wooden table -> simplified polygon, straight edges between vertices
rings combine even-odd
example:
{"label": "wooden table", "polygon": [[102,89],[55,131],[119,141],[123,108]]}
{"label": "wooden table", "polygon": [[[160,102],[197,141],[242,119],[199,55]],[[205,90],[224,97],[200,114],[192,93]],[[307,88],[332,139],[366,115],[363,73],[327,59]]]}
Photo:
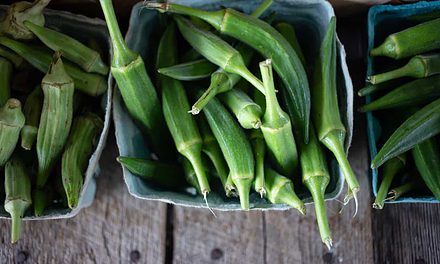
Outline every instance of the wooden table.
{"label": "wooden table", "polygon": [[[253,263],[350,263],[440,263],[440,206],[423,204],[411,205],[387,205],[383,211],[372,210],[371,191],[368,166],[369,164],[364,117],[358,113],[355,117],[355,135],[349,158],[362,186],[360,205],[358,214],[354,219],[352,206],[339,215],[340,204],[335,201],[327,202],[329,217],[334,239],[334,248],[329,252],[320,241],[312,206],[308,206],[309,215],[305,217],[299,215],[296,210],[281,212],[217,212],[217,219],[207,210],[178,207],[162,203],[137,200],[129,195],[123,181],[121,169],[115,160],[117,153],[114,136],[110,133],[109,141],[101,159],[102,172],[98,180],[98,190],[93,205],[85,209],[75,218],[64,220],[24,222],[21,241],[14,245],[9,244],[9,221],[0,220],[0,263],[192,263]],[[364,16],[355,18],[339,20],[338,32],[347,49],[349,67],[357,90],[362,85],[364,77],[365,24]],[[357,98],[355,105],[360,105]]]}

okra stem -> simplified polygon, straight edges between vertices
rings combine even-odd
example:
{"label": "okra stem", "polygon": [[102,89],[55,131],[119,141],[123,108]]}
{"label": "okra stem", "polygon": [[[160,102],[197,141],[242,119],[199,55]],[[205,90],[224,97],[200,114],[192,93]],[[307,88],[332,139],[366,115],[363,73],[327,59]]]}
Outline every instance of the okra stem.
{"label": "okra stem", "polygon": [[406,155],[402,155],[392,159],[385,163],[384,168],[382,173],[383,175],[382,181],[379,188],[375,201],[373,204],[373,208],[376,209],[382,209],[384,205],[384,201],[385,201],[387,197],[388,191],[394,178],[399,171],[403,168],[406,162]]}
{"label": "okra stem", "polygon": [[[324,196],[324,192],[320,191],[316,192],[312,190],[320,188],[320,184],[319,182],[316,186],[310,188],[314,204],[316,216],[319,230],[322,241],[327,247],[330,250],[332,246],[332,241],[330,228],[328,222],[325,206]],[[315,184],[313,183],[309,183],[309,185]]]}

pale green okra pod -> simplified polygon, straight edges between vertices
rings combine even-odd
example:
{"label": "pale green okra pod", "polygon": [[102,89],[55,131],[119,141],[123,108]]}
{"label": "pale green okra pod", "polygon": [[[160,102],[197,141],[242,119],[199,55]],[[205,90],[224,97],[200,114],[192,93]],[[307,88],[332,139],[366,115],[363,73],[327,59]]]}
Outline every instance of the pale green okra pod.
{"label": "pale green okra pod", "polygon": [[15,148],[19,138],[21,129],[24,125],[25,121],[25,117],[22,112],[21,108],[21,104],[19,100],[15,99],[9,99],[0,110],[0,167],[2,167],[8,160],[12,154]]}

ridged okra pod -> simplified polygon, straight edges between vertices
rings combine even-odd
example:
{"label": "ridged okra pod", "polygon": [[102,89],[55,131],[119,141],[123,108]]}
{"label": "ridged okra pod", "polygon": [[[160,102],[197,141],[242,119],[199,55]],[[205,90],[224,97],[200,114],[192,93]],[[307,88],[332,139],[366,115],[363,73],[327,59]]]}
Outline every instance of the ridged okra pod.
{"label": "ridged okra pod", "polygon": [[202,191],[201,190],[197,179],[197,175],[195,170],[191,163],[187,158],[183,158],[183,160],[182,160],[185,177],[186,182],[191,186],[195,188],[197,193],[201,195],[202,195]]}
{"label": "ridged okra pod", "polygon": [[320,142],[326,146],[335,156],[342,171],[349,188],[349,193],[346,198],[354,197],[356,202],[356,194],[360,189],[359,183],[348,161],[344,146],[346,134],[346,130],[341,120],[338,103],[336,76],[337,55],[336,44],[336,18],[332,17],[329,24],[321,46],[319,56],[315,65],[314,79],[312,89],[312,115],[316,129],[316,133]]}
{"label": "ridged okra pod", "polygon": [[302,51],[301,47],[298,41],[294,26],[286,22],[279,22],[274,26],[280,33],[290,44],[295,51],[299,58],[303,66],[307,65],[306,64],[305,58]]}
{"label": "ridged okra pod", "polygon": [[183,81],[190,81],[197,80],[209,77],[216,69],[218,67],[205,59],[200,59],[198,60],[192,61],[174,65],[158,69],[158,72],[163,75],[168,76],[175,79]]}
{"label": "ridged okra pod", "polygon": [[20,56],[6,47],[0,46],[0,57],[2,57],[9,60],[14,66],[15,68],[19,68],[23,65],[24,59]]}
{"label": "ridged okra pod", "polygon": [[293,176],[298,164],[298,155],[295,141],[292,130],[292,126],[288,114],[283,111],[280,106],[277,99],[274,84],[274,79],[272,69],[271,60],[269,59],[260,63],[260,69],[266,93],[266,109],[262,119],[261,131],[262,131],[267,147],[267,151],[277,170],[288,177]]}
{"label": "ridged okra pod", "polygon": [[401,169],[403,169],[406,163],[406,155],[402,154],[386,162],[383,167],[382,174],[383,175],[382,179],[377,195],[373,204],[373,208],[378,209],[383,209],[384,203],[386,199],[392,182],[395,177]]}
{"label": "ridged okra pod", "polygon": [[371,56],[386,56],[395,59],[399,59],[423,53],[440,48],[440,26],[440,17],[417,25],[396,33],[389,35],[382,44],[369,52]]}
{"label": "ridged okra pod", "polygon": [[24,21],[24,26],[34,33],[45,45],[54,51],[60,51],[64,57],[82,68],[84,71],[98,73],[102,75],[107,75],[109,71],[109,67],[103,62],[99,53],[83,44],[77,40],[67,35],[57,31],[35,24],[30,21]]}
{"label": "ridged okra pod", "polygon": [[264,140],[264,137],[260,129],[256,129],[251,131],[249,134],[249,139],[251,143],[255,159],[255,171],[254,190],[258,193],[263,197],[267,194],[265,183],[265,164],[266,144]]}
{"label": "ridged okra pod", "polygon": [[226,92],[219,95],[220,99],[226,107],[228,107],[231,111],[236,117],[241,126],[246,129],[256,129],[260,128],[261,124],[261,118],[262,114],[261,107],[257,104],[244,92],[240,90],[236,89],[231,90]]}
{"label": "ridged okra pod", "polygon": [[171,147],[171,142],[164,120],[158,95],[147,73],[143,60],[140,55],[129,49],[123,38],[117,23],[116,17],[111,0],[99,0],[105,17],[111,38],[113,50],[113,57],[111,65],[111,72],[117,83],[118,87],[129,113],[136,123],[140,126],[141,130],[147,134],[154,149],[162,159],[172,159],[174,153],[170,153]]}
{"label": "ridged okra pod", "polygon": [[410,59],[410,60],[407,64],[400,68],[387,72],[367,77],[367,81],[373,84],[377,84],[398,78],[404,77],[423,78],[437,74],[440,74],[440,52],[435,54],[417,55]]}
{"label": "ridged okra pod", "polygon": [[433,137],[425,141],[414,146],[411,152],[416,166],[419,172],[421,177],[427,186],[431,191],[434,195],[436,199],[440,201],[440,150],[435,138]]}
{"label": "ridged okra pod", "polygon": [[[189,104],[185,90],[181,82],[166,76],[159,76],[159,81],[161,89],[163,111],[166,123],[170,131],[178,152],[188,159],[196,172],[198,184],[202,195],[206,200],[206,195],[210,192],[210,188],[202,159],[202,138],[200,134],[195,120],[193,116],[188,114]],[[167,64],[173,64],[177,61],[177,57],[175,33],[175,24],[170,24],[163,35],[160,41],[160,45],[168,48],[158,53],[158,63],[157,67],[167,66]]]}
{"label": "ridged okra pod", "polygon": [[32,203],[31,194],[31,181],[29,173],[23,162],[19,158],[14,157],[5,164],[5,190],[6,196],[4,204],[5,211],[9,213],[12,221],[11,230],[11,242],[14,243],[18,241],[20,236],[22,219],[26,211]]}
{"label": "ridged okra pod", "polygon": [[[52,53],[46,49],[33,45],[20,42],[4,37],[0,37],[0,44],[9,48],[24,58],[24,59],[41,72],[46,73],[52,60]],[[102,76],[98,74],[90,73],[85,72],[76,66],[65,61],[64,66],[66,70],[73,79],[75,83],[75,88],[91,96],[98,96],[103,94],[107,89],[107,80]]]}
{"label": "ridged okra pod", "polygon": [[26,119],[25,124],[21,131],[21,145],[23,149],[29,150],[31,149],[36,139],[39,125],[41,112],[43,103],[43,93],[40,85],[38,85],[28,96],[25,102],[23,110]]}
{"label": "ridged okra pod", "polygon": [[20,135],[20,131],[24,125],[25,119],[21,109],[21,104],[19,100],[15,99],[9,99],[0,109],[0,167],[2,167],[8,160],[12,154],[15,148],[18,141]]}
{"label": "ridged okra pod", "polygon": [[405,83],[406,82],[402,82],[402,80],[398,79],[394,80],[393,80],[377,84],[375,84],[367,83],[365,87],[361,88],[358,92],[358,96],[364,96],[378,92],[388,90],[399,86]]}
{"label": "ridged okra pod", "polygon": [[11,82],[13,71],[13,66],[11,62],[5,58],[0,56],[0,107],[3,106],[10,97]]}
{"label": "ridged okra pod", "polygon": [[88,164],[90,158],[96,145],[96,140],[104,125],[102,120],[98,115],[91,113],[86,113],[86,114],[79,116],[74,119],[71,131],[66,144],[65,149],[62,155],[61,166],[61,172],[62,180],[68,203],[69,208],[73,209],[77,207],[80,194],[83,184],[83,176]]}
{"label": "ridged okra pod", "polygon": [[214,28],[222,33],[237,39],[254,48],[266,58],[272,58],[275,69],[285,85],[285,89],[282,92],[285,102],[294,102],[293,104],[289,104],[288,111],[293,123],[300,132],[301,140],[308,141],[308,132],[310,108],[310,95],[308,82],[305,70],[297,54],[284,37],[275,29],[267,23],[259,19],[239,12],[232,9],[226,9],[214,11],[206,11],[171,3],[146,3],[145,7],[156,9],[162,12],[170,12],[199,17],[213,26]]}
{"label": "ridged okra pod", "polygon": [[67,140],[69,134],[72,121],[74,85],[73,81],[66,71],[61,60],[60,53],[56,52],[52,62],[47,73],[42,80],[41,87],[43,91],[44,98],[38,130],[36,147],[38,159],[38,170],[36,182],[36,186],[37,192],[42,190],[45,185],[50,174],[56,162],[60,157]]}

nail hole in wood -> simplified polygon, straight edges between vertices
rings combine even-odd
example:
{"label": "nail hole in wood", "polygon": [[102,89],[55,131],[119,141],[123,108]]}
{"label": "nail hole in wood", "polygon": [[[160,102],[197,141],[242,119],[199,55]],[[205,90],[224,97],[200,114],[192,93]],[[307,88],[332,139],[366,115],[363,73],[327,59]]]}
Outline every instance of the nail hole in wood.
{"label": "nail hole in wood", "polygon": [[333,263],[333,254],[332,252],[328,252],[324,254],[323,257],[323,261],[328,264],[331,263]]}
{"label": "nail hole in wood", "polygon": [[131,262],[134,262],[135,263],[139,261],[141,257],[140,252],[138,250],[134,250],[130,252],[130,258]]}
{"label": "nail hole in wood", "polygon": [[28,252],[20,250],[20,252],[19,250],[16,256],[16,259],[17,263],[24,263],[27,259],[29,254],[28,253]]}
{"label": "nail hole in wood", "polygon": [[218,248],[214,248],[211,252],[211,259],[214,260],[218,260],[223,257],[223,253],[224,254],[222,250]]}

